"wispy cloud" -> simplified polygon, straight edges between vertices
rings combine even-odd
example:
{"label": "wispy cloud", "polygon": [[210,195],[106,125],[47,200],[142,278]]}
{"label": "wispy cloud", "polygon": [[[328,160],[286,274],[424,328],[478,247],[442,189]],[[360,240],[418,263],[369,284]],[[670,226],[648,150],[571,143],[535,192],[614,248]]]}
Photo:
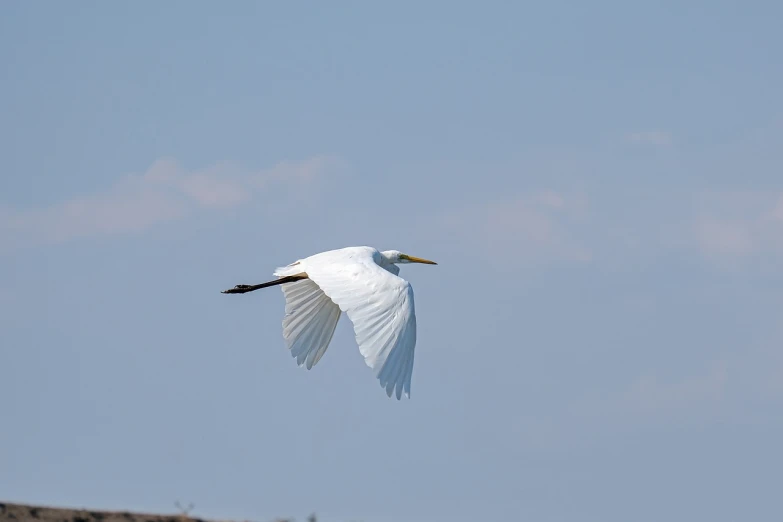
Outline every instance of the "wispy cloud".
{"label": "wispy cloud", "polygon": [[511,257],[522,260],[563,259],[573,261],[590,261],[591,253],[574,230],[586,217],[587,201],[584,196],[576,194],[565,194],[547,190],[520,195],[509,199],[474,205],[441,216],[440,224],[446,236],[460,242],[469,242],[486,254],[489,259],[507,259]]}
{"label": "wispy cloud", "polygon": [[712,193],[701,195],[697,201],[697,214],[692,226],[691,235],[695,244],[706,257],[718,261],[735,261],[761,255],[766,256],[773,255],[778,256],[783,254],[783,194],[758,192],[730,192],[726,193]]}
{"label": "wispy cloud", "polygon": [[308,185],[337,163],[335,159],[321,156],[298,162],[283,162],[264,170],[250,171],[229,163],[222,163],[198,170],[188,170],[172,159],[164,158],[155,161],[145,173],[124,177],[105,191],[41,208],[23,209],[0,206],[0,245],[3,249],[24,244],[66,241],[83,237],[138,232],[159,223],[179,219],[197,210],[228,208],[243,204],[271,185]]}
{"label": "wispy cloud", "polygon": [[666,381],[653,374],[644,375],[635,381],[625,396],[623,401],[628,410],[638,413],[649,413],[678,410],[688,410],[703,404],[718,401],[723,397],[726,385],[728,370],[726,363],[722,361],[715,361],[703,372],[678,380]]}
{"label": "wispy cloud", "polygon": [[737,397],[738,379],[731,364],[722,358],[692,369],[692,373],[675,377],[656,372],[651,372],[626,380],[610,390],[599,392],[581,388],[561,405],[542,415],[527,415],[516,419],[514,428],[526,443],[544,450],[568,444],[580,444],[594,437],[604,438],[608,433],[645,429],[652,423],[659,427],[672,421],[682,424],[683,420],[701,422],[722,409],[741,403],[747,396]]}
{"label": "wispy cloud", "polygon": [[626,141],[639,145],[664,146],[672,145],[673,140],[671,134],[667,132],[656,130],[651,131],[633,132],[626,135]]}
{"label": "wispy cloud", "polygon": [[740,269],[750,262],[757,266],[770,266],[783,261],[783,191],[699,191],[674,197],[658,194],[651,195],[652,203],[645,201],[638,209],[622,204],[614,214],[607,209],[619,207],[603,193],[589,197],[581,192],[546,191],[528,192],[453,209],[439,217],[439,232],[443,238],[468,246],[488,258],[506,258],[510,255],[522,261],[551,260],[621,262],[628,258],[657,258],[684,253],[725,269]]}
{"label": "wispy cloud", "polygon": [[694,235],[702,251],[711,256],[744,256],[753,252],[758,247],[754,228],[751,223],[727,220],[714,217],[700,217],[694,225]]}
{"label": "wispy cloud", "polygon": [[546,448],[567,442],[574,443],[570,436],[577,433],[580,440],[611,431],[630,429],[646,429],[651,422],[660,427],[667,423],[700,422],[731,410],[740,416],[746,404],[761,402],[779,405],[783,396],[783,355],[780,342],[776,337],[768,346],[747,348],[717,354],[714,358],[702,361],[682,374],[675,365],[667,369],[645,372],[619,382],[612,389],[600,392],[581,389],[561,408],[539,417],[534,415],[518,419],[518,430],[527,442]]}

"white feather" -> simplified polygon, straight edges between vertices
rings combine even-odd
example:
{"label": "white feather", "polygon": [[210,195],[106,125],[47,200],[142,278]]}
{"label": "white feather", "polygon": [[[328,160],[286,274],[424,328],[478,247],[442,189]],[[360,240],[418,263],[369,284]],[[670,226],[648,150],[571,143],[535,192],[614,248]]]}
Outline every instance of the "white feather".
{"label": "white feather", "polygon": [[397,276],[399,268],[390,262],[376,249],[369,247],[352,247],[317,254],[276,270],[275,275],[282,276],[306,273],[309,279],[282,285],[286,300],[286,316],[283,322],[284,337],[299,365],[305,364],[309,370],[322,357],[331,339],[342,310],[352,321],[359,349],[367,365],[372,368],[388,396],[395,394],[398,400],[403,393],[409,398],[416,340],[416,323],[413,290],[407,281]]}
{"label": "white feather", "polygon": [[333,303],[310,278],[295,282],[281,285],[286,299],[285,311],[286,315],[283,320],[283,336],[292,356],[295,357],[299,366],[306,365],[308,371],[318,362],[325,352],[331,340],[341,314],[339,307]]}

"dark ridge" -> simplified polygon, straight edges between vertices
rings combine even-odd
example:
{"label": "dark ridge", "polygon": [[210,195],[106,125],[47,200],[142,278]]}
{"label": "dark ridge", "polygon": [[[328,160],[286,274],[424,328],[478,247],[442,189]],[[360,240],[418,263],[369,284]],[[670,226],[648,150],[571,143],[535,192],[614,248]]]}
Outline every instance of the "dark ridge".
{"label": "dark ridge", "polygon": [[166,515],[162,514],[136,513],[125,511],[105,511],[54,507],[0,502],[0,522],[132,522],[211,522],[204,519],[195,518],[183,513]]}

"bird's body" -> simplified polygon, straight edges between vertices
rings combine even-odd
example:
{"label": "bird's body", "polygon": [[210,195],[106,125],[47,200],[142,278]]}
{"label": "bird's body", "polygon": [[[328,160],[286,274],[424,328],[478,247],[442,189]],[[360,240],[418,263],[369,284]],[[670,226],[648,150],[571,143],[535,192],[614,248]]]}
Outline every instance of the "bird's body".
{"label": "bird's body", "polygon": [[270,286],[280,285],[285,296],[285,316],[283,320],[283,337],[298,365],[311,369],[320,359],[328,347],[342,312],[346,313],[353,323],[358,345],[367,365],[372,368],[388,396],[395,394],[398,400],[403,393],[409,398],[416,339],[416,322],[413,292],[410,283],[399,277],[399,263],[436,263],[404,254],[395,250],[381,252],[374,248],[362,246],[345,248],[319,253],[277,269],[274,273],[279,279],[258,285],[239,285],[223,293],[242,293]]}

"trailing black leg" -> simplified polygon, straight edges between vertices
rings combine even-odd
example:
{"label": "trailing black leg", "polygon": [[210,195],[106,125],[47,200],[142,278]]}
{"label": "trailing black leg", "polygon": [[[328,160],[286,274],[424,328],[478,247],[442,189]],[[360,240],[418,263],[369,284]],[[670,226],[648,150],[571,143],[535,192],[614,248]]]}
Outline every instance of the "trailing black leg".
{"label": "trailing black leg", "polygon": [[306,274],[286,276],[279,279],[255,285],[237,285],[233,288],[220,292],[226,294],[238,294],[245,293],[268,287],[297,281],[308,278]]}

